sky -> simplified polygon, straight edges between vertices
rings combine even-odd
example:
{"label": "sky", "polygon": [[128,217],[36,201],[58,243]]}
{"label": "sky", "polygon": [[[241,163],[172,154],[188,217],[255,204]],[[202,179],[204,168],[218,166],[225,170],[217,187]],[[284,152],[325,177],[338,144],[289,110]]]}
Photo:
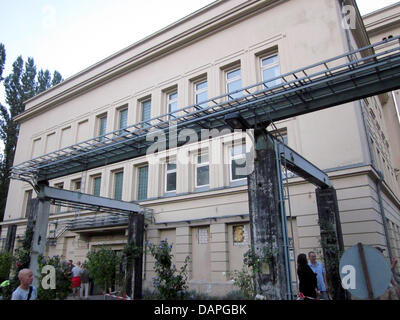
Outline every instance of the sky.
{"label": "sky", "polygon": [[[2,76],[7,76],[11,72],[12,64],[20,54],[25,62],[28,57],[33,57],[38,70],[43,69],[49,69],[52,74],[55,69],[59,71],[65,79],[123,49],[172,23],[213,2],[208,0],[69,0],[0,0],[0,42],[4,44],[6,49],[6,66]],[[394,3],[399,0],[357,0],[361,13],[365,14]],[[0,85],[0,102],[4,104],[4,87]]]}

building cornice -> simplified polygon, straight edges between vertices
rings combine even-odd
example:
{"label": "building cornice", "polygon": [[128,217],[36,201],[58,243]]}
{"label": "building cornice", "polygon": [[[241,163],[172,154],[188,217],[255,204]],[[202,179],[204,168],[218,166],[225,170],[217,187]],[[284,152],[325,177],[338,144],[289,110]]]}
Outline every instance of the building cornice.
{"label": "building cornice", "polygon": [[[20,123],[29,119],[47,110],[87,92],[127,73],[133,70],[171,53],[222,29],[239,22],[252,15],[268,9],[287,0],[252,0],[241,3],[207,19],[198,24],[188,27],[180,33],[174,35],[170,35],[166,40],[162,40],[161,38],[178,27],[192,19],[215,9],[219,6],[226,5],[227,1],[222,0],[214,2],[206,7],[132,45],[65,80],[58,85],[26,101],[27,109],[13,120]],[[149,48],[143,48],[148,44]],[[156,43],[149,45],[150,42]],[[123,58],[126,54],[127,58]]]}

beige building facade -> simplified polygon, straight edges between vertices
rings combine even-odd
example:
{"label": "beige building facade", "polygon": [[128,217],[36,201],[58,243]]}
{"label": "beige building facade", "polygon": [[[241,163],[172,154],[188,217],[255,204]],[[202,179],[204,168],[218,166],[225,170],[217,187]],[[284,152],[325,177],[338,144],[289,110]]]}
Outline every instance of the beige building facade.
{"label": "beige building facade", "polygon": [[[264,80],[341,54],[352,48],[361,47],[382,39],[390,31],[393,36],[399,35],[394,22],[400,9],[398,5],[365,17],[365,29],[358,14],[356,30],[343,28],[342,1],[330,0],[232,0],[215,2],[86,69],[27,102],[25,112],[16,118],[21,125],[14,165],[62,148],[139,122]],[[159,155],[160,161],[155,163],[145,156],[51,180],[51,186],[134,202],[153,210],[146,218],[145,239],[153,244],[165,239],[172,243],[175,263],[179,266],[190,256],[189,283],[191,288],[214,295],[221,295],[234,289],[227,273],[242,268],[244,254],[250,247],[249,209],[246,178],[232,172],[232,166],[243,157],[241,136],[229,134],[222,137],[172,149]],[[388,254],[384,223],[388,226],[393,256],[400,258],[400,127],[395,114],[399,101],[399,92],[380,95],[280,121],[275,124],[289,146],[328,174],[337,192],[345,247],[350,247],[358,243],[385,248]],[[127,240],[127,222],[96,213],[52,206],[46,255],[62,255],[67,259],[84,261],[88,251],[102,245],[121,251]],[[298,177],[290,177],[288,181],[290,197],[287,203],[288,229],[292,245],[292,258],[314,249],[322,257],[315,191],[316,187]],[[29,184],[14,179],[10,186],[1,237],[5,238],[8,225],[17,224],[17,238],[22,239],[27,221],[26,216],[29,200],[36,195]],[[145,259],[144,280],[147,287],[151,286],[154,261],[148,254]],[[385,179],[378,190],[379,170]],[[292,262],[292,279],[295,286],[297,276]],[[66,227],[66,220],[73,222],[73,227]]]}

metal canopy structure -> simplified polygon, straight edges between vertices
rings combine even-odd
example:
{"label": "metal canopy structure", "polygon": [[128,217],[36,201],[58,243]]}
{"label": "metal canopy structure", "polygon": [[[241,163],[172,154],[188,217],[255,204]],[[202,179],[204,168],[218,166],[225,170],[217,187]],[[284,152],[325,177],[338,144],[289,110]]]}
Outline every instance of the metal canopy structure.
{"label": "metal canopy structure", "polygon": [[329,188],[333,186],[327,174],[303,157],[283,143],[276,139],[275,140],[278,146],[278,152],[281,158],[281,161],[287,169],[294,172],[306,180],[321,188]]}
{"label": "metal canopy structure", "polygon": [[39,197],[45,200],[52,200],[52,203],[58,205],[63,205],[71,207],[74,203],[81,209],[83,209],[98,212],[103,212],[119,214],[126,214],[143,212],[143,208],[136,203],[123,201],[107,198],[92,195],[78,192],[45,186],[40,188]]}
{"label": "metal canopy structure", "polygon": [[[157,137],[158,141],[163,140],[168,143],[171,127],[176,130],[191,129],[198,133],[203,129],[223,129],[228,127],[224,117],[233,112],[237,112],[253,127],[265,126],[272,121],[276,121],[320,110],[400,88],[400,37],[395,37],[390,39],[356,50],[320,62],[247,87],[234,92],[213,98],[199,104],[191,105],[173,112],[162,115],[62,149],[19,164],[12,168],[12,178],[22,180],[44,181],[145,155],[148,147],[154,143],[154,138],[147,142],[148,137]],[[376,49],[386,47],[389,42],[393,45],[392,49],[374,53]]]}

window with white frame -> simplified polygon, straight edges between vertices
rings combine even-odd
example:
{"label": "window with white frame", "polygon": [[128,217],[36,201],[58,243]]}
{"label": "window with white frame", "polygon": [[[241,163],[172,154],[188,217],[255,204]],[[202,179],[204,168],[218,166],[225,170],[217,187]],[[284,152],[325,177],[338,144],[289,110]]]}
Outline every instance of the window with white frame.
{"label": "window with white frame", "polygon": [[101,175],[97,175],[99,176],[94,176],[92,179],[92,194],[95,196],[100,196],[101,188]]}
{"label": "window with white frame", "polygon": [[[175,91],[169,92],[167,95],[167,109],[168,113],[174,112],[178,110],[178,93],[175,89]],[[177,115],[176,114],[176,113],[172,115],[168,118],[171,120],[175,119]]]}
{"label": "window with white frame", "polygon": [[143,200],[147,199],[148,185],[148,166],[146,165],[147,166],[142,166],[138,168],[138,183],[137,196],[137,200]]}
{"label": "window with white frame", "polygon": [[[261,68],[262,80],[268,88],[277,85],[279,85],[281,82],[280,78],[278,79],[273,80],[269,81],[268,80],[272,79],[280,75],[280,70],[279,59],[277,54],[274,54],[260,59],[261,63]],[[264,82],[267,81],[269,82]]]}
{"label": "window with white frame", "polygon": [[201,154],[196,156],[196,167],[195,174],[196,188],[209,186],[209,157],[207,153],[203,153]]}
{"label": "window with white frame", "polygon": [[[106,134],[107,126],[107,116],[106,114],[104,115],[98,116],[97,122],[98,120],[98,136],[102,136],[102,135]],[[104,137],[103,137],[98,140],[103,141],[104,141]]]}
{"label": "window with white frame", "polygon": [[[151,99],[148,99],[141,102],[141,121],[146,121],[150,120],[151,116]],[[149,124],[145,122],[143,125],[143,127],[148,127],[149,125]]]}
{"label": "window with white frame", "polygon": [[123,186],[123,171],[117,171],[119,172],[114,172],[114,183],[113,198],[117,200],[122,200]]}
{"label": "window with white frame", "polygon": [[242,96],[242,92],[241,91],[234,93],[232,93],[242,88],[241,72],[241,68],[235,68],[225,72],[226,78],[226,92],[230,95],[229,99],[233,99],[238,98]]}
{"label": "window with white frame", "polygon": [[166,163],[165,179],[166,183],[165,184],[165,190],[167,193],[170,192],[174,192],[177,190],[176,189],[177,167],[175,162],[171,161],[170,161]]}
{"label": "window with white frame", "polygon": [[195,103],[201,107],[204,108],[205,108],[209,105],[204,101],[208,100],[208,83],[206,79],[204,79],[200,81],[194,83],[195,97]]}
{"label": "window with white frame", "polygon": [[122,108],[124,109],[120,109],[118,113],[119,117],[118,129],[122,129],[127,127],[128,113],[128,108]]}
{"label": "window with white frame", "polygon": [[243,142],[242,144],[238,144],[234,145],[231,149],[231,161],[230,180],[233,181],[239,180],[247,178],[246,159],[246,146]]}

